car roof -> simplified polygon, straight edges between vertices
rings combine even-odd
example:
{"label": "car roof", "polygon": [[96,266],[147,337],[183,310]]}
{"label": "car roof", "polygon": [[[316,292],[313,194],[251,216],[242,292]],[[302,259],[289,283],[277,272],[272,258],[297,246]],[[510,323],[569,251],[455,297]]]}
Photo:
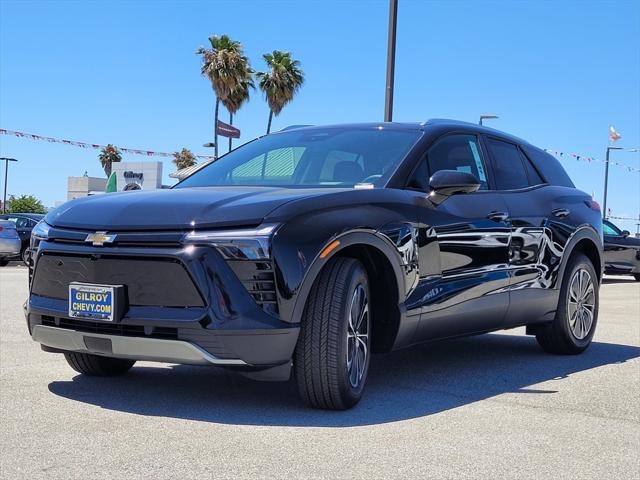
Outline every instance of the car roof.
{"label": "car roof", "polygon": [[507,139],[520,144],[529,144],[529,142],[513,135],[488,127],[468,122],[449,119],[439,119],[430,119],[424,122],[368,122],[341,124],[325,125],[293,125],[285,128],[275,134],[282,132],[288,132],[300,130],[327,129],[351,129],[349,128],[362,129],[375,128],[389,130],[419,130],[427,132],[434,131],[443,131],[441,132],[460,130],[476,133],[481,133]]}

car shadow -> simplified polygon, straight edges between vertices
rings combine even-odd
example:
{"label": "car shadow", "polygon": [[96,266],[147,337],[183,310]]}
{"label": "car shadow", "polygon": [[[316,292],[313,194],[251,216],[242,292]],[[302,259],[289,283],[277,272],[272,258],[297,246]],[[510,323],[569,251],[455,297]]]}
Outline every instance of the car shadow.
{"label": "car shadow", "polygon": [[340,412],[314,410],[306,407],[298,400],[294,382],[270,383],[253,381],[218,368],[175,365],[167,368],[136,366],[125,376],[114,378],[98,378],[79,375],[68,381],[55,381],[49,384],[49,391],[62,397],[112,410],[152,416],[170,417],[223,424],[325,427],[359,426],[391,422],[429,415],[458,407],[507,392],[553,395],[557,390],[530,389],[529,386],[551,380],[560,380],[575,373],[615,363],[621,363],[640,356],[640,347],[595,342],[584,354],[576,356],[557,356],[544,353],[532,337],[497,334],[479,336],[434,343],[373,357],[366,392],[361,402],[350,411]]}

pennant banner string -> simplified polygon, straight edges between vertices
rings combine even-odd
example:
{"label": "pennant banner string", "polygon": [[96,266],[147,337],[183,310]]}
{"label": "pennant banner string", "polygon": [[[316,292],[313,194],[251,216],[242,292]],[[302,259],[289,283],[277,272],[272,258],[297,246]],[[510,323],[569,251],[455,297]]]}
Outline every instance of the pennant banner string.
{"label": "pennant banner string", "polygon": [[[33,140],[45,141],[51,143],[60,143],[77,147],[82,148],[101,149],[106,147],[106,145],[75,141],[44,136],[22,132],[4,129],[0,129],[0,134],[5,135],[11,135],[22,138]],[[150,156],[173,157],[173,153],[127,148],[114,146],[114,147],[127,154]],[[200,159],[211,159],[215,158],[214,156],[200,155],[194,155]]]}
{"label": "pennant banner string", "polygon": [[[102,149],[105,145],[61,139],[5,129],[0,129],[0,134],[9,135],[34,140],[45,141],[51,143],[60,143],[81,148]],[[556,157],[566,159],[572,158],[576,160],[589,163],[606,163],[606,161],[590,156],[580,155],[573,153],[567,153],[552,149],[543,149]],[[122,152],[135,155],[168,157],[172,157],[173,153],[136,149],[121,147],[116,147]],[[630,172],[640,172],[640,168],[634,167],[615,161],[609,160],[609,164],[620,167]],[[214,156],[200,155],[196,155],[196,158],[203,159],[211,159],[215,158]]]}
{"label": "pennant banner string", "polygon": [[[574,154],[576,153],[568,153],[552,149],[543,149],[548,153],[549,153],[558,158],[567,159],[572,158],[579,161],[590,163],[599,163],[604,164],[608,162],[605,160],[601,160],[597,158],[589,156]],[[609,164],[623,168],[630,172],[640,172],[640,168],[634,167],[615,161],[609,160]],[[635,149],[630,149],[626,151],[634,152],[638,150]]]}

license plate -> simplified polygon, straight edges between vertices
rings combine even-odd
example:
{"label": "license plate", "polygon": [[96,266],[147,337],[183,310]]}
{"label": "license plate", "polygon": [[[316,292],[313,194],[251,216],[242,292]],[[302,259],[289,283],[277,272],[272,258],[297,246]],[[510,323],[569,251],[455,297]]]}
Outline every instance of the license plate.
{"label": "license plate", "polygon": [[88,284],[73,283],[69,285],[69,316],[73,318],[87,319],[113,322],[115,317],[115,286]]}

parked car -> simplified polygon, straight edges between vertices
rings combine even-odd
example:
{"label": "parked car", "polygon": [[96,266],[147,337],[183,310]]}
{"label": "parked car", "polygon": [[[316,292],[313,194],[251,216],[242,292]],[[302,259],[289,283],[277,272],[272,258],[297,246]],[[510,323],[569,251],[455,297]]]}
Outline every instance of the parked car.
{"label": "parked car", "polygon": [[603,220],[604,246],[604,251],[605,273],[615,275],[633,275],[636,281],[640,281],[640,238],[635,238],[631,236],[629,231],[621,229],[608,220]]}
{"label": "parked car", "polygon": [[19,254],[21,245],[20,237],[19,236],[14,223],[9,221],[0,219],[0,267],[6,266],[12,258]]}
{"label": "parked car", "polygon": [[434,120],[419,124],[381,123],[290,129],[249,142],[192,174],[170,190],[102,195],[71,201],[49,214],[32,232],[35,263],[26,312],[30,334],[48,352],[63,353],[72,368],[87,375],[116,375],[126,372],[139,360],[223,366],[257,379],[287,380],[292,370],[302,399],[314,408],[347,409],[361,400],[373,353],[385,352],[427,341],[523,326],[548,353],[577,354],[588,348],[596,328],[602,265],[602,228],[600,208],[588,194],[576,189],[556,158],[523,140],[489,128],[448,120]]}
{"label": "parked car", "polygon": [[29,259],[29,245],[31,233],[32,230],[39,221],[43,219],[45,215],[41,214],[27,213],[12,213],[0,215],[0,220],[8,220],[14,223],[21,241],[21,247],[16,257],[22,259],[25,265],[28,265]]}

